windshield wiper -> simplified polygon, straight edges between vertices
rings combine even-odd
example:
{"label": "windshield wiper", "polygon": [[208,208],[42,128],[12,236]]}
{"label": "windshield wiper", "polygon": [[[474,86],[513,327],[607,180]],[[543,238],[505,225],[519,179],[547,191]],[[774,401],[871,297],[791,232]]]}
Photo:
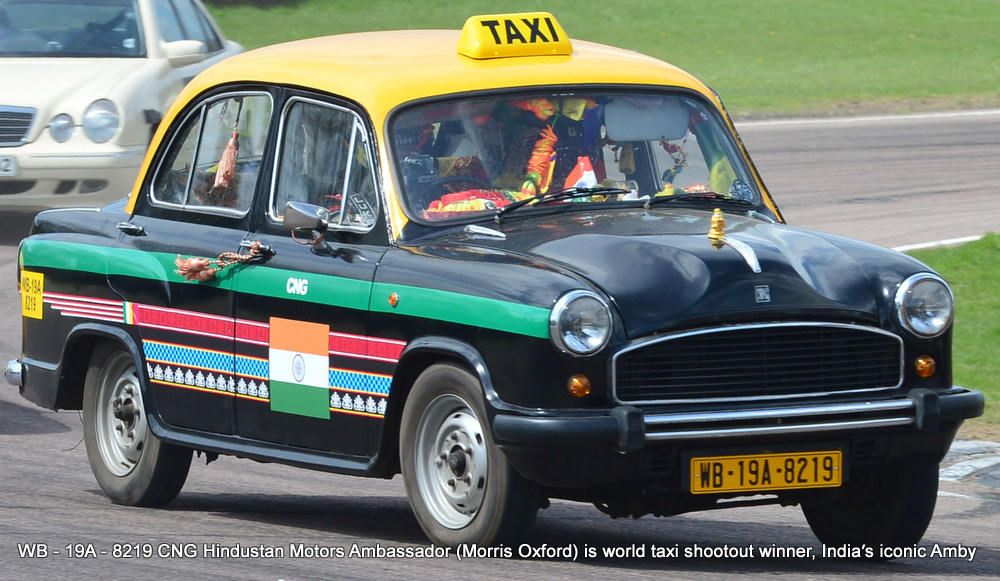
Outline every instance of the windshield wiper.
{"label": "windshield wiper", "polygon": [[737,198],[733,198],[717,192],[699,192],[697,193],[689,193],[677,194],[669,196],[658,196],[646,200],[644,204],[646,208],[659,203],[683,201],[700,201],[721,202],[751,208],[756,208],[758,204]]}
{"label": "windshield wiper", "polygon": [[524,206],[541,204],[578,197],[586,197],[598,195],[626,194],[630,191],[621,188],[601,187],[574,187],[561,190],[547,192],[514,202],[498,210],[494,216],[494,220],[497,224],[501,223],[504,216]]}

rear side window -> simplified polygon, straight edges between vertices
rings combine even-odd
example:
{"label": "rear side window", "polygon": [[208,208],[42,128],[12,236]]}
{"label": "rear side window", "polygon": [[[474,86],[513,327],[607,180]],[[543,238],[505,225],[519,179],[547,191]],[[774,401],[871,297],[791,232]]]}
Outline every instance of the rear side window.
{"label": "rear side window", "polygon": [[261,161],[264,153],[272,109],[271,96],[265,93],[233,94],[214,98],[189,114],[181,129],[175,136],[154,178],[151,199],[154,204],[240,215],[244,215],[250,207],[260,174]]}

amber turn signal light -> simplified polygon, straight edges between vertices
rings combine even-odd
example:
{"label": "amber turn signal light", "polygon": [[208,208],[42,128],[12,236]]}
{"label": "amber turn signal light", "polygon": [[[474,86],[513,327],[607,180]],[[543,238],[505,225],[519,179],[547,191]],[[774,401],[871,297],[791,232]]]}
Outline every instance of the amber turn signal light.
{"label": "amber turn signal light", "polygon": [[936,371],[936,362],[932,357],[924,355],[926,356],[921,356],[916,359],[914,364],[916,373],[920,378],[927,378],[932,376]]}
{"label": "amber turn signal light", "polygon": [[572,396],[580,398],[584,397],[590,394],[591,390],[591,381],[584,375],[575,375],[570,377],[567,383],[567,390]]}

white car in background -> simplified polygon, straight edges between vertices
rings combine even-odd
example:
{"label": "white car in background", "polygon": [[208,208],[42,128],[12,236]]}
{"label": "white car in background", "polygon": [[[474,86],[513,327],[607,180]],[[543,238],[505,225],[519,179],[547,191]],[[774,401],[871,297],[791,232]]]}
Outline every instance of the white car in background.
{"label": "white car in background", "polygon": [[0,206],[92,206],[125,197],[131,190],[150,139],[164,111],[188,81],[207,66],[242,51],[242,46],[225,38],[199,0],[0,0]]}

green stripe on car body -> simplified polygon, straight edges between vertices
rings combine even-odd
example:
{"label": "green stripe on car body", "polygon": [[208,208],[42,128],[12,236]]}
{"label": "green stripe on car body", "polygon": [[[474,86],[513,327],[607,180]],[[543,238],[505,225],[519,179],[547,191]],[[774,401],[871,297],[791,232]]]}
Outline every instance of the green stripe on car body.
{"label": "green stripe on car body", "polygon": [[[275,269],[260,265],[246,267],[234,266],[222,271],[209,282],[187,281],[174,272],[176,254],[135,250],[89,244],[43,239],[26,239],[21,248],[24,268],[42,267],[187,284],[216,285],[238,274],[241,293],[355,309],[424,318],[478,327],[540,338],[548,338],[549,308],[441,290],[397,284],[381,283],[299,271]],[[286,288],[289,277],[309,279],[309,292],[305,295],[290,294]],[[395,308],[389,304],[389,296],[395,292],[400,298]]]}
{"label": "green stripe on car body", "polygon": [[[474,326],[541,338],[549,337],[548,329],[549,309],[507,301],[426,288],[376,282],[372,297],[372,312],[401,314]],[[389,296],[396,292],[398,301],[395,307],[390,304]]]}

